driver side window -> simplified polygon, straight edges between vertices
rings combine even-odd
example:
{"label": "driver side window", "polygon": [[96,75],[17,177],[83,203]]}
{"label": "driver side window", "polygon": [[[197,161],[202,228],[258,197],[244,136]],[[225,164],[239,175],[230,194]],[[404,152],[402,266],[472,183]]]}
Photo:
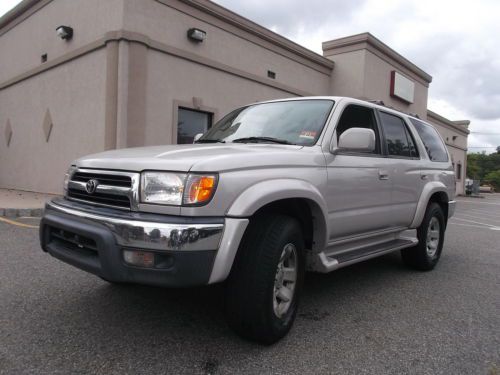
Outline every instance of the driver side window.
{"label": "driver side window", "polygon": [[376,137],[374,154],[381,154],[380,139],[378,129],[375,118],[375,114],[373,109],[357,105],[349,105],[344,109],[336,128],[336,136],[338,141],[342,133],[351,128],[359,128],[372,129],[374,132]]}

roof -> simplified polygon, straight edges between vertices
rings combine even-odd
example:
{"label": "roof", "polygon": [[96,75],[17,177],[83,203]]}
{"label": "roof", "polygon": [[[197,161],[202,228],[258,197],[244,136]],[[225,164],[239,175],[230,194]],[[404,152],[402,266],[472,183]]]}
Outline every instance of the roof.
{"label": "roof", "polygon": [[384,55],[389,57],[413,73],[420,78],[428,83],[432,82],[432,76],[424,71],[390,47],[368,32],[363,33],[341,38],[323,42],[322,47],[324,52],[339,49],[345,49],[345,47],[354,47],[357,45],[363,46],[367,45],[382,53]]}
{"label": "roof", "polygon": [[42,0],[23,0],[16,6],[0,18],[0,30],[6,26],[20,16],[25,13]]}
{"label": "roof", "polygon": [[428,120],[430,118],[438,122],[448,126],[456,130],[465,134],[469,134],[471,132],[466,127],[470,124],[470,120],[464,120],[452,121],[432,111],[428,110],[427,111]]}

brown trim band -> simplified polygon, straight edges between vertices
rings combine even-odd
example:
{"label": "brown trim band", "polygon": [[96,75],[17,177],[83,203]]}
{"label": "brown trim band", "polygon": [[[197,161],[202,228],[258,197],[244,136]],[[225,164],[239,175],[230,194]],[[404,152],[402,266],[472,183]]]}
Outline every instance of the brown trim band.
{"label": "brown trim band", "polygon": [[122,30],[124,31],[113,31],[106,33],[104,37],[61,56],[17,76],[0,84],[0,90],[1,90],[65,63],[104,47],[108,43],[112,41],[124,41],[140,43],[151,49],[187,60],[255,82],[284,91],[291,94],[299,96],[309,96],[313,94],[278,82],[274,82],[269,79],[253,74],[201,56],[151,39],[146,35],[138,33]]}

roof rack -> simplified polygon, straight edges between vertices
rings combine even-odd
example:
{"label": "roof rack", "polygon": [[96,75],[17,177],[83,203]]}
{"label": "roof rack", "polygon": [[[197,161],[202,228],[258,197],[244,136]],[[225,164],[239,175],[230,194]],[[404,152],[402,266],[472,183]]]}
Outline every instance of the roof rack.
{"label": "roof rack", "polygon": [[386,106],[384,102],[381,100],[367,100],[367,102],[368,102],[379,105],[384,106]]}

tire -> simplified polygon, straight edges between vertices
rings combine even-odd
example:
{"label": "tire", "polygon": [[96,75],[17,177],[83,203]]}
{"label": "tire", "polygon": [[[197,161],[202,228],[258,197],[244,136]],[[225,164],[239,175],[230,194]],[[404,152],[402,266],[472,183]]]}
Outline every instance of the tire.
{"label": "tire", "polygon": [[[240,336],[250,340],[269,345],[283,338],[289,331],[295,319],[304,278],[304,242],[301,227],[296,219],[283,215],[266,215],[257,216],[251,221],[242,241],[226,285],[225,306],[228,324]],[[283,265],[287,272],[283,272]]]}
{"label": "tire", "polygon": [[[423,271],[428,271],[433,270],[440,258],[442,250],[444,239],[446,222],[442,208],[436,202],[431,202],[428,206],[421,225],[417,229],[417,237],[419,241],[418,245],[413,247],[401,250],[402,258],[404,263],[411,268]],[[440,237],[436,238],[437,234]]]}

